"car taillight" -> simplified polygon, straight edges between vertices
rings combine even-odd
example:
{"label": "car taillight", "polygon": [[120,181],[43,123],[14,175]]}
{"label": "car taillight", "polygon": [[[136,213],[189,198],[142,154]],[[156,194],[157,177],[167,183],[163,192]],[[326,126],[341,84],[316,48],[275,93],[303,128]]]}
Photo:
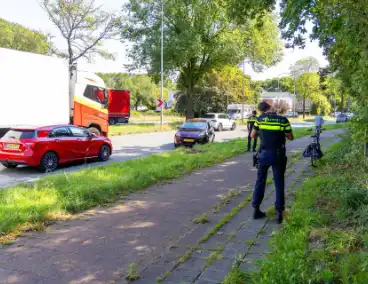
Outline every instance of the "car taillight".
{"label": "car taillight", "polygon": [[0,142],[0,149],[3,149],[4,148],[3,143],[4,142]]}
{"label": "car taillight", "polygon": [[30,150],[34,150],[36,144],[34,143],[24,143],[22,146],[25,148],[21,150],[26,150],[26,149]]}

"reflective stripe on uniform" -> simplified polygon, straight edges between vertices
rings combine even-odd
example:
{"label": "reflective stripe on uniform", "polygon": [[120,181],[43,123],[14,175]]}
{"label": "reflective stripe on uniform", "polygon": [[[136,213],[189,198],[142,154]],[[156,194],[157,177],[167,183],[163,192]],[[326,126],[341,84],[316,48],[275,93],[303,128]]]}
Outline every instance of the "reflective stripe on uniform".
{"label": "reflective stripe on uniform", "polygon": [[260,124],[259,127],[260,130],[265,130],[280,131],[284,131],[285,129],[285,127],[280,125],[268,125]]}

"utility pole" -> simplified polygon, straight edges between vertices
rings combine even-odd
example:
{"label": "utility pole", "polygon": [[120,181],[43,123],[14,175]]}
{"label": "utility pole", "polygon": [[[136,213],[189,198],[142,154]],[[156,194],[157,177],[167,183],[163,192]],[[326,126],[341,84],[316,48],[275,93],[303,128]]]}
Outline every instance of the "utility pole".
{"label": "utility pole", "polygon": [[241,117],[242,119],[242,123],[244,123],[244,112],[245,96],[245,58],[244,61],[242,63],[243,74],[242,77],[242,113]]}
{"label": "utility pole", "polygon": [[293,102],[294,100],[293,114],[294,119],[296,116],[296,75],[294,72],[294,99]]}
{"label": "utility pole", "polygon": [[[162,102],[163,100],[163,49],[164,31],[164,9],[163,4],[164,6],[164,0],[161,0],[161,84],[160,97]],[[164,103],[161,107],[160,120],[161,128],[163,128],[163,115]]]}

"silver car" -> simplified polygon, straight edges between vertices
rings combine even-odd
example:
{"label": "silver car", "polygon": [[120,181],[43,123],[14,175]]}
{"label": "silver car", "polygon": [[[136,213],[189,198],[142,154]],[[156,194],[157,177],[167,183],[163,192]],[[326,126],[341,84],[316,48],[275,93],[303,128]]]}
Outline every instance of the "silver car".
{"label": "silver car", "polygon": [[221,131],[225,129],[234,130],[236,129],[236,122],[234,119],[227,115],[223,113],[208,113],[199,119],[208,121],[213,126],[216,131]]}

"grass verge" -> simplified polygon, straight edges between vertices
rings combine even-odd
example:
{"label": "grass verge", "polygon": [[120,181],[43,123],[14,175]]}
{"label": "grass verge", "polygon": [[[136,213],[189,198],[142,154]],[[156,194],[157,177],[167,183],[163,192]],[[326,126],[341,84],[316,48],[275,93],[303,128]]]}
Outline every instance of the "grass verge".
{"label": "grass verge", "polygon": [[[297,139],[301,138],[305,136],[312,135],[314,132],[314,127],[294,127],[293,130],[294,138]],[[338,124],[327,124],[322,127],[326,130],[323,131],[326,131],[338,129],[347,128],[349,124],[344,123],[340,123]]]}
{"label": "grass verge", "polygon": [[154,132],[163,132],[175,130],[181,125],[181,122],[172,122],[174,123],[164,124],[162,128],[161,129],[161,125],[157,124],[131,124],[113,125],[109,127],[109,136],[117,136],[131,134],[151,133]]}
{"label": "grass verge", "polygon": [[345,138],[342,141],[331,146],[326,153],[315,176],[307,180],[298,191],[287,222],[284,229],[278,232],[271,243],[272,252],[260,265],[260,271],[251,274],[235,269],[225,278],[224,283],[241,284],[246,278],[248,283],[286,283],[368,283],[368,230],[366,225],[368,221],[368,167],[361,157],[361,153],[351,148],[353,144],[349,138]]}

